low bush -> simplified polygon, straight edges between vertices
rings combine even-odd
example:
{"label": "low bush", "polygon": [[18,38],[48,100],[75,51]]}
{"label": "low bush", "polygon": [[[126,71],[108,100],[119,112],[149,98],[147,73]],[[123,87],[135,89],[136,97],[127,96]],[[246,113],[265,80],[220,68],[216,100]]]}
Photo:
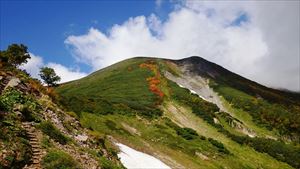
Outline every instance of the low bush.
{"label": "low bush", "polygon": [[51,142],[49,138],[45,136],[44,135],[41,141],[41,144],[43,148],[47,148],[46,149],[54,146]]}
{"label": "low bush", "polygon": [[227,86],[228,85],[214,83],[211,87],[217,92],[225,98],[234,108],[244,110],[252,116],[255,123],[261,126],[268,128],[269,130],[276,129],[280,132],[281,135],[286,135],[296,139],[293,139],[293,141],[300,143],[299,134],[300,136],[300,126],[299,128],[300,120],[300,102],[285,104],[286,101],[289,102],[289,98],[281,96],[280,102],[273,103],[261,97],[261,95],[256,94],[256,96],[253,96],[246,92]]}
{"label": "low bush", "polygon": [[120,166],[105,158],[106,157],[101,157],[99,162],[101,166],[102,169],[126,169],[122,166]]}
{"label": "low bush", "polygon": [[40,123],[39,127],[42,131],[44,133],[49,136],[49,137],[53,139],[61,144],[67,144],[67,143],[69,140],[69,138],[62,134],[56,127],[52,125],[52,123],[48,121],[45,121]]}
{"label": "low bush", "polygon": [[251,138],[247,136],[238,136],[228,133],[227,135],[233,140],[239,143],[240,144],[244,144],[253,147],[256,151],[269,154],[271,156],[277,159],[278,160],[285,162],[296,168],[300,168],[300,149],[299,147],[288,144],[286,144],[283,142],[278,141],[264,138]]}
{"label": "low bush", "polygon": [[35,114],[33,109],[26,105],[26,106],[23,107],[21,111],[21,112],[23,115],[25,120],[28,121],[40,122],[41,121],[40,117],[36,114]]}
{"label": "low bush", "polygon": [[178,128],[176,131],[178,135],[182,137],[187,140],[191,140],[197,138],[199,136],[196,131],[190,128]]}
{"label": "low bush", "polygon": [[197,132],[194,130],[190,128],[182,128],[175,123],[170,120],[171,119],[165,118],[166,124],[168,126],[172,128],[176,131],[177,135],[181,136],[182,137],[187,140],[191,140],[193,139],[200,138],[201,140],[205,140],[207,139],[203,136],[199,136]]}
{"label": "low bush", "polygon": [[53,150],[49,152],[48,153],[43,159],[42,162],[43,168],[48,169],[77,169],[81,168],[77,162],[68,154],[62,151]]}
{"label": "low bush", "polygon": [[11,112],[15,104],[19,103],[23,104],[25,103],[25,99],[21,92],[17,91],[19,90],[12,89],[8,89],[1,94],[0,98],[0,102],[1,110],[7,111]]}
{"label": "low bush", "polygon": [[230,153],[228,149],[226,149],[224,145],[222,145],[224,144],[214,139],[210,138],[208,138],[208,141],[213,145],[218,148],[218,151],[223,153],[228,154]]}

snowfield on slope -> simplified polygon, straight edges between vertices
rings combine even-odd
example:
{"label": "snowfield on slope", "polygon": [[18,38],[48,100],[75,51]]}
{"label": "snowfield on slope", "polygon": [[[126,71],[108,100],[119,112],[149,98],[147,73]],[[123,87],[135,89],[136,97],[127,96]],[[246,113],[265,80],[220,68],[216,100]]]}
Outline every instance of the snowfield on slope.
{"label": "snowfield on slope", "polygon": [[116,145],[120,148],[120,152],[118,155],[119,159],[120,157],[121,162],[126,168],[131,169],[142,169],[140,168],[147,169],[171,169],[170,167],[163,163],[163,162],[152,156],[135,150],[125,145],[120,143],[116,143]]}

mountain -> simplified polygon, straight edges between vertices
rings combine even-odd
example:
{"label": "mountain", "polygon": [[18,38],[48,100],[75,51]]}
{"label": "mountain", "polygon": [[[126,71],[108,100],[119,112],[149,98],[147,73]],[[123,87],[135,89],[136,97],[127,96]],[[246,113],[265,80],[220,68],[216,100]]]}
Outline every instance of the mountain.
{"label": "mountain", "polygon": [[139,57],[126,60],[95,72],[81,79],[63,84],[55,89],[58,95],[58,103],[67,111],[75,113],[82,127],[97,135],[112,138],[117,142],[154,156],[172,168],[300,168],[300,94],[296,93],[269,88],[242,77],[202,58],[194,57],[178,60]]}

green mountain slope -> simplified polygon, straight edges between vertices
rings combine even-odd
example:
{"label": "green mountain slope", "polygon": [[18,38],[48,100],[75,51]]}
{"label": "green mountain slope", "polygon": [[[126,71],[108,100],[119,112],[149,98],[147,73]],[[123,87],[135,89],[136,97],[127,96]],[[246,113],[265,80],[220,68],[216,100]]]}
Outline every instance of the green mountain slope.
{"label": "green mountain slope", "polygon": [[96,72],[82,79],[60,85],[56,90],[60,97],[60,103],[70,111],[74,111],[79,117],[81,124],[97,135],[104,135],[109,136],[122,143],[134,148],[155,156],[173,168],[296,168],[300,168],[299,127],[299,94],[281,91],[268,88],[241,77],[217,65],[198,57],[193,57],[177,61],[149,58],[135,58],[123,61]]}

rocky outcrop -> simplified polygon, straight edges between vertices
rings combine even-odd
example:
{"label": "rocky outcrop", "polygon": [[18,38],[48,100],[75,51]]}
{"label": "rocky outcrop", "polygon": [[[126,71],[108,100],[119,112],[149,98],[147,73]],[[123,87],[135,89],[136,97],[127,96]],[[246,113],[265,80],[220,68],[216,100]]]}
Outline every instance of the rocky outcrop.
{"label": "rocky outcrop", "polygon": [[[54,101],[55,97],[55,93],[41,84],[38,80],[32,78],[25,73],[17,69],[10,70],[0,70],[0,82],[1,106],[5,108],[0,110],[0,120],[1,134],[4,133],[4,137],[0,137],[0,168],[13,168],[36,169],[40,169],[45,165],[44,160],[51,155],[50,153],[59,150],[70,155],[78,164],[81,168],[88,169],[97,169],[101,168],[101,160],[107,160],[112,161],[111,165],[122,166],[117,156],[109,151],[110,145],[105,144],[105,138],[90,133],[89,129],[82,127],[75,114],[70,114],[64,110],[58,103]],[[61,142],[56,136],[63,138],[64,142]],[[56,164],[57,161],[54,159],[52,164]],[[58,161],[59,165],[64,161]]]}
{"label": "rocky outcrop", "polygon": [[[256,133],[252,130],[244,125],[244,123],[238,120],[232,116],[233,113],[231,112],[224,106],[222,101],[220,97],[209,85],[209,80],[203,77],[189,73],[189,72],[185,66],[180,67],[180,68],[182,72],[182,75],[177,77],[172,74],[168,72],[165,73],[165,77],[172,81],[176,83],[181,87],[190,90],[191,93],[196,94],[201,98],[206,101],[210,102],[216,105],[217,105],[220,110],[221,115],[225,117],[225,119],[231,127],[236,129],[236,130],[249,136],[250,137],[255,137]],[[217,118],[213,118],[215,124],[219,124],[220,122]]]}
{"label": "rocky outcrop", "polygon": [[15,77],[12,77],[7,84],[4,89],[4,90],[10,87],[14,87],[18,85],[20,83],[20,79]]}
{"label": "rocky outcrop", "polygon": [[66,152],[73,157],[76,161],[80,163],[81,167],[85,169],[101,169],[100,165],[99,165],[98,161],[97,161],[89,154],[85,152],[79,150],[80,148],[81,147],[76,147],[69,145],[62,145],[56,142],[53,142],[53,143],[57,148]]}

